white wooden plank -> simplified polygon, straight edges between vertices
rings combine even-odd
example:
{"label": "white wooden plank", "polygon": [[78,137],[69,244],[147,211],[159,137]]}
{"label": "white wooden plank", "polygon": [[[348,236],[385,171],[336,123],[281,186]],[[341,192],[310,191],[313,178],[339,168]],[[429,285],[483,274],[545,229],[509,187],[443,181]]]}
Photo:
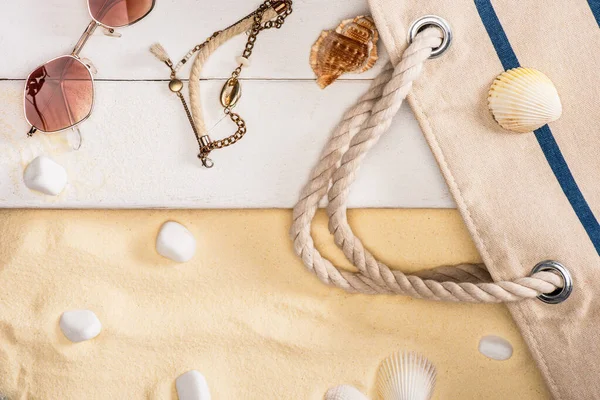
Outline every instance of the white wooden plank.
{"label": "white wooden plank", "polygon": [[[169,71],[148,52],[149,45],[157,41],[162,43],[174,59],[180,59],[187,51],[217,30],[222,29],[255,9],[262,0],[231,0],[209,1],[187,0],[157,0],[156,7],[148,17],[133,26],[121,29],[122,38],[118,39],[104,36],[99,30],[84,49],[82,56],[92,59],[99,71],[98,79],[166,79]],[[61,54],[69,53],[89,21],[86,0],[29,0],[11,1],[0,1],[0,47],[2,54],[0,61],[0,78],[23,79],[38,65]],[[313,79],[313,74],[308,61],[310,48],[322,29],[334,28],[340,20],[369,12],[366,0],[295,0],[294,12],[281,30],[262,33],[258,39],[251,67],[244,71],[245,78],[284,79]],[[245,42],[245,35],[234,39],[218,51],[206,66],[205,77],[227,77],[235,67],[234,58],[240,54]],[[345,79],[364,79],[373,76],[384,62],[380,62],[375,70],[361,75],[347,75]]]}
{"label": "white wooden plank", "polygon": [[[322,92],[313,82],[280,82],[244,81],[244,97],[237,110],[247,120],[249,131],[246,138],[234,146],[214,153],[215,168],[208,170],[201,168],[196,157],[197,145],[178,99],[169,92],[165,82],[99,82],[97,86],[96,106],[92,117],[82,125],[84,141],[81,151],[70,150],[61,134],[26,137],[27,128],[22,111],[22,81],[2,81],[0,85],[0,201],[1,207],[112,208],[171,207],[176,208],[237,208],[292,207],[334,125],[342,114],[368,86],[368,81],[342,81]],[[433,158],[408,107],[403,107],[392,127],[368,156],[351,193],[350,202],[351,207],[454,207]],[[22,182],[22,170],[38,154],[47,154],[67,168],[71,184],[61,196],[53,198],[30,192]],[[203,82],[203,90],[209,127],[223,115],[217,100],[222,81]],[[232,132],[233,126],[225,119],[211,134],[216,138]]]}

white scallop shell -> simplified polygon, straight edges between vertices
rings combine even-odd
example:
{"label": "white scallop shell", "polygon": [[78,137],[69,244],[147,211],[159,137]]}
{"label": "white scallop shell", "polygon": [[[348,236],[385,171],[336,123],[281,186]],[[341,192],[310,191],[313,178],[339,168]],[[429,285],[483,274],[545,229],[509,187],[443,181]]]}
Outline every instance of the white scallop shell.
{"label": "white scallop shell", "polygon": [[362,392],[352,386],[348,385],[341,385],[329,389],[325,395],[325,400],[369,400]]}
{"label": "white scallop shell", "polygon": [[385,400],[429,400],[432,396],[436,380],[436,370],[433,364],[424,357],[415,353],[407,352],[401,353],[400,352],[392,355],[383,361],[379,368],[377,380],[377,386],[379,398]]}
{"label": "white scallop shell", "polygon": [[519,67],[506,71],[496,78],[489,91],[488,102],[489,108],[499,125],[508,130],[520,133],[530,132],[558,119],[562,113],[562,105],[556,88],[550,79],[541,72],[532,68]]}

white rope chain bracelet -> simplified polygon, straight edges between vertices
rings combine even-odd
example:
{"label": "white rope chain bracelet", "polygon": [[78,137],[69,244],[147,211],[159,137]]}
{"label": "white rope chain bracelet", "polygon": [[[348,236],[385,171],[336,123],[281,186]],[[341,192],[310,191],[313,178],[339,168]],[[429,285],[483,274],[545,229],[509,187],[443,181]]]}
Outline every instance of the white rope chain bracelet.
{"label": "white rope chain bracelet", "polygon": [[[412,275],[407,275],[397,270],[392,270],[374,257],[354,234],[347,220],[347,201],[349,189],[366,154],[389,128],[392,121],[411,89],[414,81],[420,77],[425,61],[433,56],[439,56],[442,45],[450,40],[450,31],[443,29],[446,25],[433,27],[428,23],[413,32],[412,41],[403,54],[400,62],[393,68],[389,63],[372,83],[370,88],[344,116],[326,145],[319,161],[302,191],[300,199],[294,208],[291,232],[295,251],[302,259],[306,267],[325,283],[339,287],[351,292],[370,294],[396,294],[431,300],[483,303],[511,302],[538,297],[544,301],[552,293],[571,294],[571,281],[567,271],[555,268],[550,261],[538,264],[530,276],[508,281],[494,282],[483,264],[464,264],[453,266],[444,266]],[[320,201],[326,195],[329,201],[327,208],[330,232],[334,235],[336,243],[356,268],[357,272],[345,271],[335,266],[316,249],[311,233],[311,225]]]}
{"label": "white rope chain bracelet", "polygon": [[[265,0],[258,9],[222,31],[218,31],[202,43],[190,50],[178,64],[174,65],[164,48],[158,43],[151,46],[150,50],[158,59],[166,64],[171,70],[170,90],[178,96],[183,106],[198,143],[199,149],[198,157],[205,168],[212,168],[214,164],[208,156],[212,151],[230,146],[242,139],[247,131],[246,123],[240,115],[232,111],[241,96],[241,86],[239,78],[243,68],[250,65],[249,59],[252,54],[257,37],[262,31],[273,28],[277,29],[281,28],[287,18],[292,12],[292,0]],[[248,38],[242,55],[236,58],[238,66],[224,85],[221,95],[221,102],[224,112],[237,127],[235,133],[223,139],[213,141],[210,137],[204,121],[204,117],[200,95],[200,81],[202,68],[211,55],[223,44],[244,32],[248,32]],[[184,86],[182,81],[177,78],[177,72],[196,52],[198,53],[194,61],[190,75],[189,86],[190,109],[182,92]]]}

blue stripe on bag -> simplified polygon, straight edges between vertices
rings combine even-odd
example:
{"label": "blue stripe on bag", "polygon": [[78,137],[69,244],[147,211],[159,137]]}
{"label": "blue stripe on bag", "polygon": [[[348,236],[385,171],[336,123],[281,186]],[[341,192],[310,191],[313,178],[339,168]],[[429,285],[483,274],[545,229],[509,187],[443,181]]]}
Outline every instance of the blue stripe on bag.
{"label": "blue stripe on bag", "polygon": [[600,27],[600,0],[588,0],[588,3],[591,10],[595,17],[596,21]]}
{"label": "blue stripe on bag", "polygon": [[[545,125],[534,132],[538,142],[549,164],[561,187],[582,224],[599,255],[600,255],[600,225],[585,199],[572,174],[548,125]],[[520,67],[519,61],[501,24],[490,0],[474,0],[481,19],[504,68],[508,69]],[[600,16],[600,0],[588,0],[597,20]]]}

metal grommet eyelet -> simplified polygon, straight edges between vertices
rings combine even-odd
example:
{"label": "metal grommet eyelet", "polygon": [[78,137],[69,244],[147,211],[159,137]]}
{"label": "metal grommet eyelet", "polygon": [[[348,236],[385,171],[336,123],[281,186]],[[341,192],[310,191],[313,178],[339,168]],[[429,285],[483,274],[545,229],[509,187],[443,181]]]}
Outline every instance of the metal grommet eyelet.
{"label": "metal grommet eyelet", "polygon": [[552,293],[539,295],[538,299],[547,304],[558,304],[563,302],[571,295],[573,288],[573,283],[571,275],[565,267],[557,261],[548,260],[539,263],[532,269],[531,275],[541,271],[555,272],[559,274],[563,281],[563,287]]}
{"label": "metal grommet eyelet", "polygon": [[416,20],[410,27],[408,35],[408,42],[412,43],[417,34],[424,29],[430,27],[437,27],[443,32],[442,44],[437,48],[433,49],[430,59],[436,58],[440,56],[450,47],[452,40],[452,32],[449,24],[443,18],[433,15],[426,15]]}

